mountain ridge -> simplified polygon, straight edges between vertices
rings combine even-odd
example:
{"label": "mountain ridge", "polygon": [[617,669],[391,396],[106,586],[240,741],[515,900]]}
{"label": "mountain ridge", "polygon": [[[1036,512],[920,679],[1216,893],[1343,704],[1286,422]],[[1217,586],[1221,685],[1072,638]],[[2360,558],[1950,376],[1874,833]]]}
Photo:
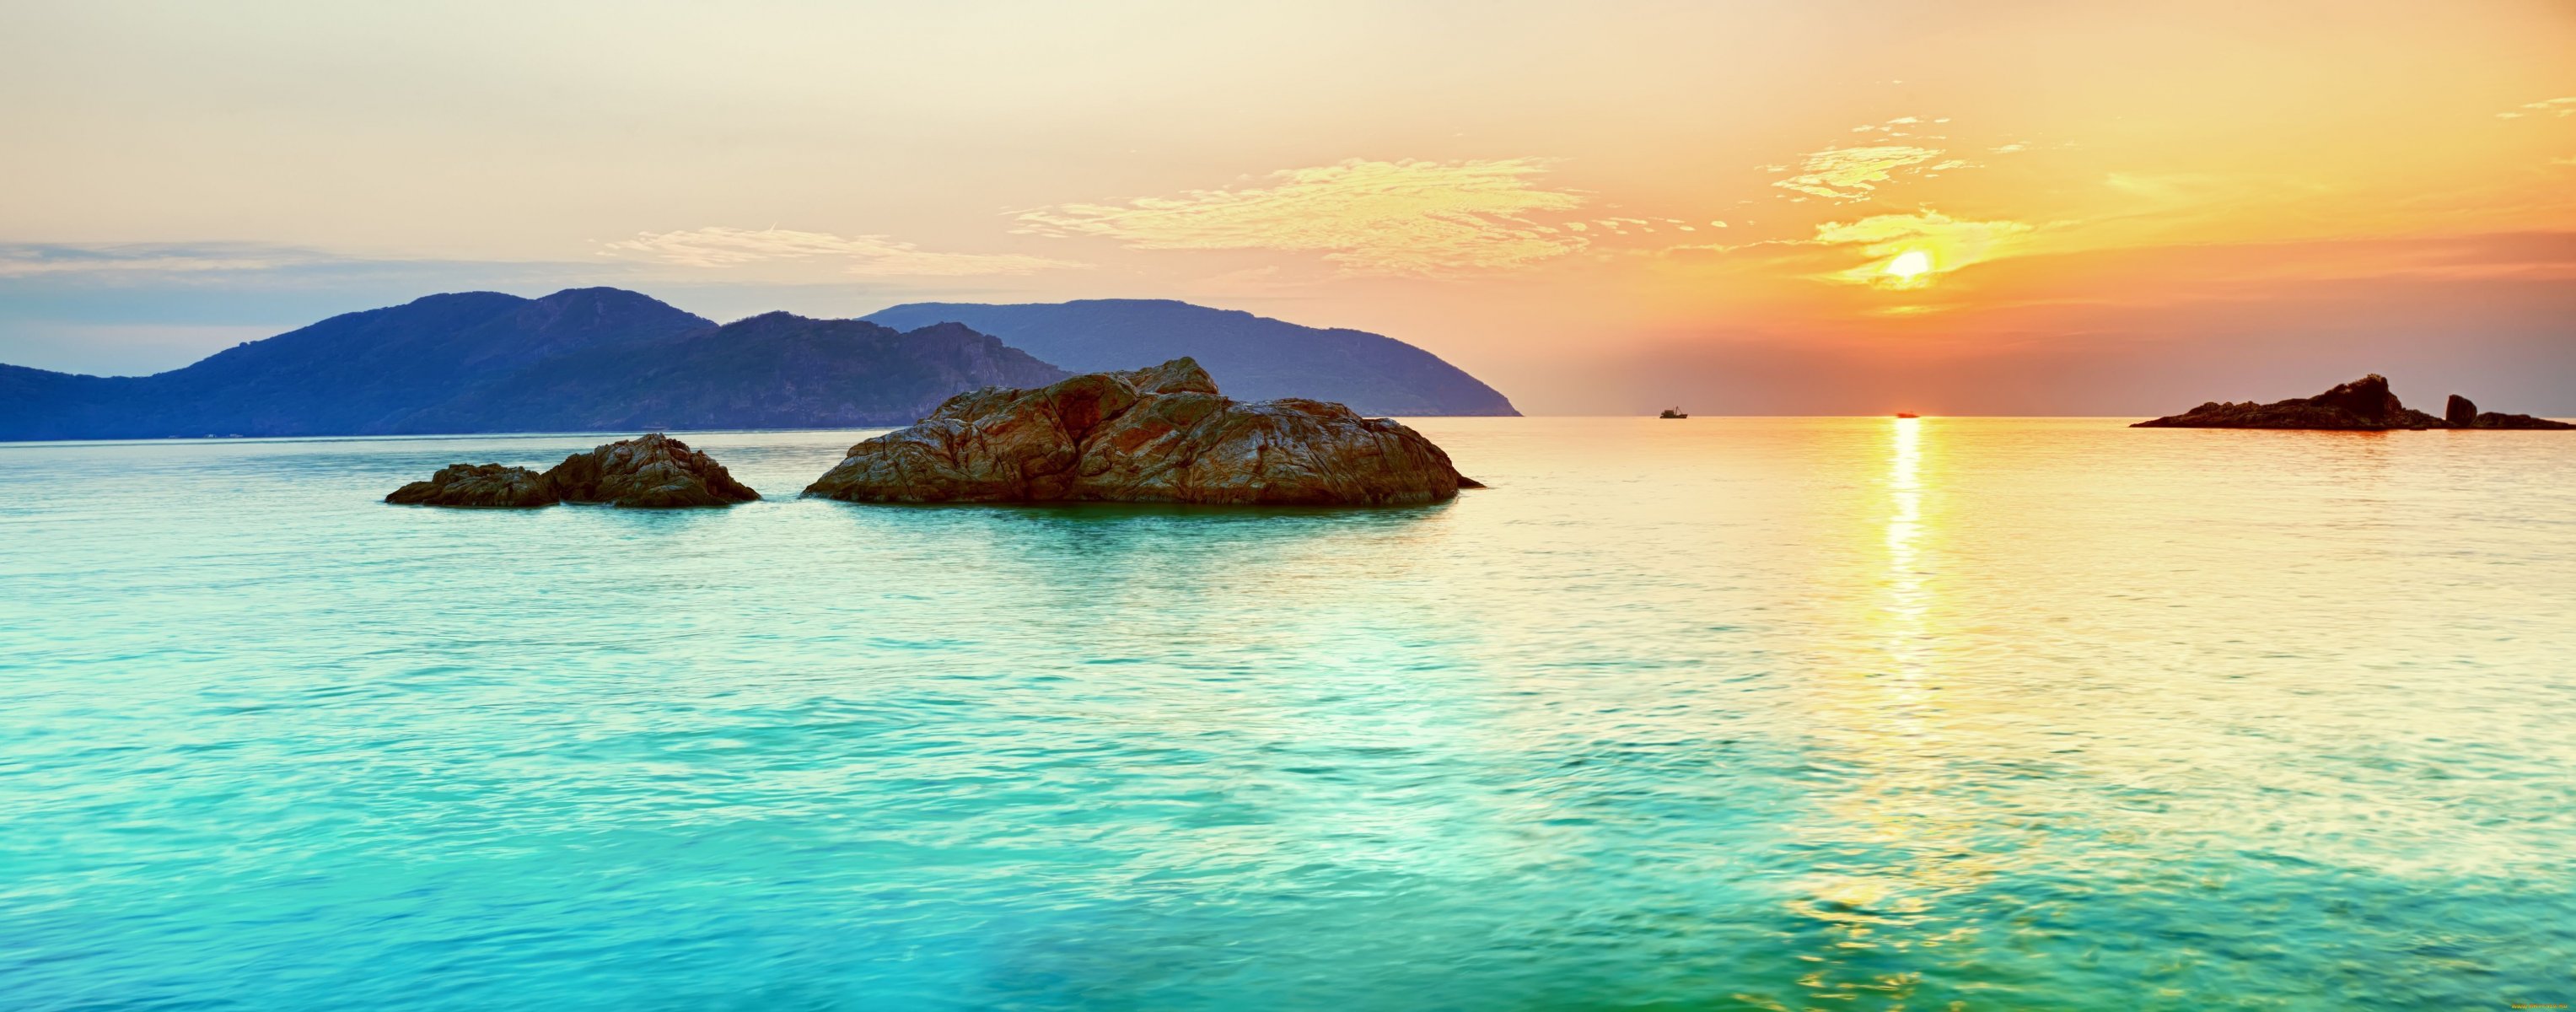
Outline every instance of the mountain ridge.
{"label": "mountain ridge", "polygon": [[[1508,398],[1427,351],[1381,335],[1340,328],[1319,328],[1172,300],[1094,300],[1009,306],[914,302],[855,319],[821,319],[774,311],[720,325],[638,292],[591,286],[531,298],[490,291],[434,293],[397,305],[344,313],[265,339],[234,345],[180,368],[146,376],[104,377],[0,364],[0,441],[218,436],[318,436],[694,428],[824,428],[911,424],[951,395],[987,386],[1028,388],[1131,359],[1146,364],[1196,356],[1246,401],[1296,396],[1343,403],[1370,415],[1517,415]],[[1056,349],[1061,361],[993,331],[994,324]]]}
{"label": "mountain ridge", "polygon": [[1053,382],[1065,372],[968,328],[919,328],[908,334],[867,322],[765,314],[721,326],[635,291],[584,287],[532,299],[495,292],[442,293],[387,307],[342,314],[266,339],[236,345],[179,369],[141,377],[98,377],[0,365],[0,440],[151,438],[206,435],[303,436],[537,431],[655,426],[720,428],[905,425],[951,394],[981,386]]}
{"label": "mountain ridge", "polygon": [[939,322],[959,322],[1075,373],[1142,368],[1183,356],[1197,360],[1231,396],[1249,400],[1301,397],[1338,402],[1369,415],[1519,415],[1506,396],[1431,352],[1384,335],[1347,328],[1315,328],[1239,310],[1219,309],[1170,299],[1092,299],[1055,303],[906,303],[860,318],[900,328]]}

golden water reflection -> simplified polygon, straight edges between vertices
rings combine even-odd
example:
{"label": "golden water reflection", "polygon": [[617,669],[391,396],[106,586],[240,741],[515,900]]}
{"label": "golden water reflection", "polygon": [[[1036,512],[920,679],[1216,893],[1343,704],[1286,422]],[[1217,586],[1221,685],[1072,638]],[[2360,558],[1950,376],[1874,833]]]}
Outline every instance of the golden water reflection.
{"label": "golden water reflection", "polygon": [[1938,905],[1944,896],[1965,891],[1996,871],[1997,858],[1977,850],[1978,820],[1961,803],[1964,771],[1957,767],[1953,729],[1940,699],[1940,501],[1934,482],[1939,460],[1938,428],[1920,418],[1890,419],[1884,434],[1883,506],[1863,515],[1878,518],[1883,554],[1876,596],[1855,599],[1863,614],[1849,628],[1876,632],[1817,698],[1818,764],[1835,770],[1837,785],[1812,828],[1812,844],[1836,855],[1829,872],[1812,876],[1788,908],[1819,926],[1818,946],[1803,957],[1816,965],[1798,980],[1815,998],[1844,1003],[1861,1000],[1901,1005],[1922,981],[1905,952],[1960,943],[1976,934],[1976,926],[1944,917]]}
{"label": "golden water reflection", "polygon": [[1886,527],[1888,603],[1886,620],[1891,629],[1887,648],[1898,675],[1913,678],[1923,675],[1921,647],[1925,632],[1928,592],[1921,558],[1923,530],[1922,443],[1922,420],[1918,418],[1892,418],[1888,474],[1889,516]]}

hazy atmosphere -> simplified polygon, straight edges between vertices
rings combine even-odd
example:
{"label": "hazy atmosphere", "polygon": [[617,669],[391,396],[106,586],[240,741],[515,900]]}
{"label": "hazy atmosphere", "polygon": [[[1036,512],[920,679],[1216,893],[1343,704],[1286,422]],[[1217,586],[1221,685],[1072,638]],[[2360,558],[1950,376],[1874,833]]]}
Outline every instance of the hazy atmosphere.
{"label": "hazy atmosphere", "polygon": [[148,374],[341,313],[476,288],[533,296],[581,284],[630,287],[720,322],[772,309],[851,318],[903,302],[1169,298],[1399,337],[1486,379],[1530,413],[1625,414],[1676,402],[1709,413],[2145,414],[2221,397],[2275,399],[2376,370],[2412,403],[2459,389],[2542,414],[2576,407],[2576,8],[2558,2],[2091,5],[1669,4],[1600,11],[1555,4],[1277,6],[977,4],[914,11],[829,4],[197,3],[0,4],[0,189],[0,363],[97,374]]}

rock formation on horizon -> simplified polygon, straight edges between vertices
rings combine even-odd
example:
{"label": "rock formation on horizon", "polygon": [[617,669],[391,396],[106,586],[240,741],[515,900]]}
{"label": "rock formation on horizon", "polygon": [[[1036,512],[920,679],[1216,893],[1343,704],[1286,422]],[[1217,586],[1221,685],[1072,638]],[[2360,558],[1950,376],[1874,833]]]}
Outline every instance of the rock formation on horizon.
{"label": "rock formation on horizon", "polygon": [[564,502],[608,505],[623,508],[683,508],[727,505],[760,499],[756,492],[734,480],[726,469],[707,455],[665,435],[654,433],[573,454],[544,473],[496,464],[453,464],[439,470],[430,480],[407,484],[384,499],[393,504],[497,508],[533,508]]}
{"label": "rock formation on horizon", "polygon": [[2387,378],[2374,373],[2335,387],[2319,395],[2264,404],[2253,402],[2207,402],[2185,413],[2136,423],[2131,427],[2241,428],[2376,431],[2395,429],[2576,429],[2576,425],[2521,415],[2479,413],[2467,398],[2452,394],[2446,406],[2446,418],[2405,407],[2391,390]]}
{"label": "rock formation on horizon", "polygon": [[1243,404],[1224,397],[1204,369],[1186,356],[1149,369],[1084,374],[1036,389],[986,389],[953,397],[916,425],[854,445],[847,458],[806,489],[805,495],[871,503],[1140,502],[1248,505],[1404,505],[1448,501],[1463,487],[1482,487],[1458,474],[1444,451],[1411,429],[1387,419],[1365,418],[1342,405],[1294,398]]}
{"label": "rock formation on horizon", "polygon": [[2493,412],[2480,412],[2475,417],[2473,424],[2456,428],[2511,430],[2559,430],[2576,429],[2574,424],[2523,414],[2508,414]]}
{"label": "rock formation on horizon", "polygon": [[2451,427],[2468,427],[2473,426],[2478,413],[2473,402],[2461,395],[2452,394],[2447,397],[2444,416],[2445,424]]}
{"label": "rock formation on horizon", "polygon": [[2453,393],[2446,403],[2445,422],[2449,428],[2528,430],[2564,429],[2576,428],[2576,425],[2522,414],[2505,414],[2493,412],[2480,412],[2468,398]]}

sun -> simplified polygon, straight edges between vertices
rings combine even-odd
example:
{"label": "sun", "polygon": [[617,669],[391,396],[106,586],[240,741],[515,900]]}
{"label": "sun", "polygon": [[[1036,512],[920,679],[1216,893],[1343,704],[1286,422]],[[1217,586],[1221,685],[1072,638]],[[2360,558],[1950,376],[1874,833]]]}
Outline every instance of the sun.
{"label": "sun", "polygon": [[1883,269],[1883,273],[1910,282],[1931,271],[1933,266],[1929,253],[1922,250],[1911,250],[1898,255],[1889,261]]}

